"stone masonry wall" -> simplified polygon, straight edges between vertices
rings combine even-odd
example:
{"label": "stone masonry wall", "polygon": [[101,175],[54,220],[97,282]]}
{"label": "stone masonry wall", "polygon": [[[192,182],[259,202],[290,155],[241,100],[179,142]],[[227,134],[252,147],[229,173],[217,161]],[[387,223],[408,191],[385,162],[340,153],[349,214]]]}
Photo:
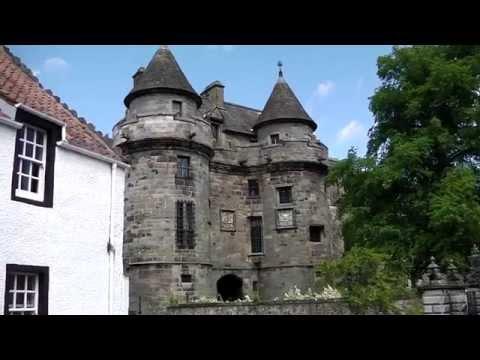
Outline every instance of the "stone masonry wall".
{"label": "stone masonry wall", "polygon": [[333,300],[319,302],[311,301],[270,302],[269,303],[249,304],[191,304],[172,306],[168,307],[167,312],[170,315],[350,315],[352,314],[347,305],[341,301]]}

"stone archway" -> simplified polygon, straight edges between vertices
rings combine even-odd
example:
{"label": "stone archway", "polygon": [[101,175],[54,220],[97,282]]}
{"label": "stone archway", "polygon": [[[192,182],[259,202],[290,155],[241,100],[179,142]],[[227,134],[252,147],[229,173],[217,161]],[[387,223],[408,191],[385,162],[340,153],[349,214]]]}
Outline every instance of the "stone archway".
{"label": "stone archway", "polygon": [[223,301],[232,301],[244,298],[243,297],[243,280],[239,277],[233,274],[228,274],[221,277],[217,282],[217,292],[220,296]]}

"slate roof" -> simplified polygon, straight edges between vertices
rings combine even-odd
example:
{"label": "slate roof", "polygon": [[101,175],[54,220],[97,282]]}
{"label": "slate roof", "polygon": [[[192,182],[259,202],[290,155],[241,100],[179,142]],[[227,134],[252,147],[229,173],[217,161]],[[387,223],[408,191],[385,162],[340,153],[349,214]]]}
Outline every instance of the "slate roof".
{"label": "slate roof", "polygon": [[121,160],[121,157],[115,153],[108,144],[111,140],[106,137],[100,132],[95,130],[94,125],[79,117],[75,111],[68,108],[66,104],[62,103],[60,98],[54,95],[51,90],[44,89],[37,78],[33,74],[30,69],[23,64],[20,59],[12,54],[8,48],[4,46],[0,46],[0,96],[13,105],[17,103],[21,103],[33,109],[64,122],[66,125],[66,139],[71,144],[110,158]]}
{"label": "slate roof", "polygon": [[145,70],[138,72],[133,76],[136,77],[134,87],[127,96],[124,101],[127,107],[132,99],[137,95],[151,91],[173,90],[188,94],[194,98],[199,106],[201,101],[200,97],[193,88],[178,64],[169,48],[165,46],[161,46],[155,54]]}
{"label": "slate roof", "polygon": [[250,135],[255,135],[251,130],[257,121],[260,111],[260,110],[224,101],[224,108],[215,107],[206,96],[202,96],[202,105],[200,109],[201,114],[212,116],[223,122],[224,126],[224,130],[228,130],[242,133]]}
{"label": "slate roof", "polygon": [[300,120],[309,123],[316,130],[316,124],[306,112],[300,102],[283,77],[281,73],[274,87],[270,96],[255,126],[256,127],[265,122],[282,119],[289,119]]}

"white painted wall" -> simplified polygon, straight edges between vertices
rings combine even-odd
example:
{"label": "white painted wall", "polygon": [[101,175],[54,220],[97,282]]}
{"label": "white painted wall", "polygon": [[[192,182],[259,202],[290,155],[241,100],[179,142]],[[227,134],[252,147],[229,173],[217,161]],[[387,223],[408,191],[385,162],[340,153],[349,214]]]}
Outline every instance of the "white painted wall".
{"label": "white painted wall", "polygon": [[12,171],[16,130],[0,123],[0,314],[3,314],[6,270],[6,263],[49,267],[49,314],[109,314],[109,261],[113,262],[112,303],[110,307],[112,314],[128,314],[128,278],[123,275],[122,254],[123,230],[124,180],[125,170],[117,166],[115,181],[113,228],[112,243],[116,249],[111,261],[107,252],[110,222],[111,174],[111,164],[57,147],[55,165],[54,200],[53,208],[45,208],[11,200]]}

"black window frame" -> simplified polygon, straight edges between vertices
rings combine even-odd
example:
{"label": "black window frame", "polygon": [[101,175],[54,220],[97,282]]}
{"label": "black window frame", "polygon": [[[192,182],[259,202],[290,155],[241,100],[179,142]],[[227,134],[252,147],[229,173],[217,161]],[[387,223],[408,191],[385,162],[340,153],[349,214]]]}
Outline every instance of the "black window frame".
{"label": "black window frame", "polygon": [[263,218],[260,216],[254,216],[250,217],[249,216],[250,236],[251,254],[264,254],[263,231]]}
{"label": "black window frame", "polygon": [[43,201],[35,200],[15,195],[19,179],[17,173],[19,171],[20,159],[18,156],[21,144],[20,137],[23,128],[17,130],[15,146],[12,173],[11,200],[26,203],[32,205],[51,208],[53,207],[54,187],[55,158],[56,154],[56,142],[61,140],[61,135],[62,131],[61,127],[26,111],[17,107],[15,121],[42,129],[46,132],[47,140],[44,183],[44,194]]}
{"label": "black window frame", "polygon": [[249,179],[247,180],[248,184],[248,197],[251,198],[259,198],[260,196],[260,192],[259,183],[258,179]]}
{"label": "black window frame", "polygon": [[49,267],[41,266],[24,265],[14,264],[6,264],[5,274],[5,278],[4,309],[4,315],[9,315],[8,312],[8,278],[9,274],[14,273],[33,273],[38,274],[39,278],[38,306],[38,315],[48,315],[48,304],[49,282]]}
{"label": "black window frame", "polygon": [[[186,179],[190,179],[191,177],[191,161],[190,157],[186,156],[183,156],[179,155],[181,156],[177,156],[177,172],[176,177],[179,178]],[[187,166],[186,167],[181,164],[181,160],[186,160],[187,164]]]}

